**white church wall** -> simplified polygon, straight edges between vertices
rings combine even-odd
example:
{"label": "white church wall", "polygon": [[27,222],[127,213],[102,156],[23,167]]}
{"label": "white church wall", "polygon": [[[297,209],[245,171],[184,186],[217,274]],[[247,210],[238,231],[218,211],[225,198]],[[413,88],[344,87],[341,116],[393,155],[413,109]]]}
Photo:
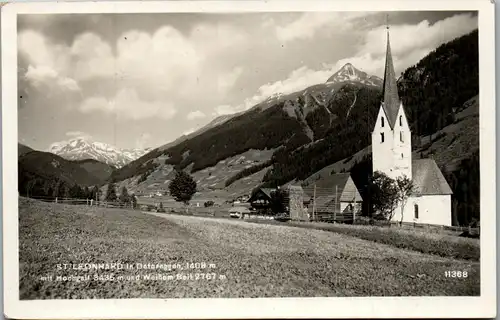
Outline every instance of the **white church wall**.
{"label": "white church wall", "polygon": [[[441,225],[448,226],[452,226],[451,207],[451,195],[425,195],[418,197],[413,197],[409,198],[405,206],[403,216],[403,222]],[[392,221],[401,221],[401,207],[399,206],[396,210]],[[418,218],[415,217],[415,204],[418,204]]]}
{"label": "white church wall", "polygon": [[412,178],[412,165],[411,134],[405,113],[401,103],[394,127],[394,134],[393,136],[394,140],[393,144],[394,164],[394,177],[405,175],[410,179]]}
{"label": "white church wall", "polygon": [[[376,122],[374,129],[372,133],[372,157],[373,171],[379,171],[383,172],[389,176],[392,176],[393,160],[393,152],[392,152],[394,140],[393,133],[390,127],[385,114],[382,107],[380,107]],[[381,139],[381,134],[385,135],[383,143]],[[381,126],[383,121],[383,127]]]}

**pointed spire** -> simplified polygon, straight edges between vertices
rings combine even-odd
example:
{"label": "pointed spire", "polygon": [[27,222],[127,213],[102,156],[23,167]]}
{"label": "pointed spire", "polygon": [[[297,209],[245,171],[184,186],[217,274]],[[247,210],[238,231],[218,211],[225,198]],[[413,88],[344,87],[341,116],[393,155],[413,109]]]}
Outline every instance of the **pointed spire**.
{"label": "pointed spire", "polygon": [[383,89],[383,100],[382,104],[387,117],[390,127],[393,128],[396,121],[397,115],[399,109],[400,103],[398,93],[397,82],[393,62],[390,44],[389,34],[389,30],[388,17],[387,18],[387,40],[386,59],[384,76]]}

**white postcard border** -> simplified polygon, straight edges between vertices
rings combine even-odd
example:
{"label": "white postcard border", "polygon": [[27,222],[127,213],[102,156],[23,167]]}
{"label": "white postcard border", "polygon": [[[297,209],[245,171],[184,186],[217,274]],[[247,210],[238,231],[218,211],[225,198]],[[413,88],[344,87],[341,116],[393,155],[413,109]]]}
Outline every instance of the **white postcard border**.
{"label": "white postcard border", "polygon": [[[4,283],[4,313],[9,318],[37,319],[74,318],[107,318],[273,318],[277,317],[308,318],[324,318],[328,317],[345,318],[403,318],[408,317],[431,318],[448,317],[459,318],[494,317],[496,313],[496,176],[495,87],[495,51],[494,6],[490,1],[466,0],[446,1],[428,0],[418,1],[358,0],[350,1],[182,1],[163,2],[149,1],[108,2],[10,3],[2,7],[2,84],[3,204]],[[405,297],[271,298],[245,299],[129,299],[85,300],[43,300],[19,301],[18,223],[17,160],[17,14],[40,13],[105,13],[158,12],[259,12],[300,11],[362,11],[430,10],[478,10],[480,61],[480,121],[481,237],[481,297]]]}

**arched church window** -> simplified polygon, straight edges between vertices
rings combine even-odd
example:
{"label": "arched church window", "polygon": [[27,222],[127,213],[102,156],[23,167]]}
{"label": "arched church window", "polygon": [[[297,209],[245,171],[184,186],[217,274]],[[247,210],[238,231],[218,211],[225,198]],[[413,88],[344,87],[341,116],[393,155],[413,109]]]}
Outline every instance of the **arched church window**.
{"label": "arched church window", "polygon": [[415,204],[414,207],[414,213],[415,219],[418,219],[419,217],[419,209],[418,204]]}
{"label": "arched church window", "polygon": [[384,127],[384,117],[381,117],[381,127]]}
{"label": "arched church window", "polygon": [[403,142],[404,142],[403,136],[403,132],[401,130],[400,133],[400,141]]}
{"label": "arched church window", "polygon": [[401,114],[399,118],[400,126],[402,126],[402,116]]}
{"label": "arched church window", "polygon": [[381,143],[385,142],[384,141],[384,133],[380,133],[381,137]]}

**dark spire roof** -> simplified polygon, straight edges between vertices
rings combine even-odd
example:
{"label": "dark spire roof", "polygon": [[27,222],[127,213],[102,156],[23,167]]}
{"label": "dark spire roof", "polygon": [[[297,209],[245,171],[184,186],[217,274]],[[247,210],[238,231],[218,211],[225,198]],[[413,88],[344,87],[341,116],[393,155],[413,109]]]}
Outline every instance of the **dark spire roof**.
{"label": "dark spire roof", "polygon": [[383,100],[382,105],[387,116],[390,127],[393,128],[396,121],[398,110],[399,110],[400,102],[398,94],[397,83],[393,62],[390,45],[389,36],[389,31],[387,31],[387,41],[386,60],[384,76],[383,91]]}

